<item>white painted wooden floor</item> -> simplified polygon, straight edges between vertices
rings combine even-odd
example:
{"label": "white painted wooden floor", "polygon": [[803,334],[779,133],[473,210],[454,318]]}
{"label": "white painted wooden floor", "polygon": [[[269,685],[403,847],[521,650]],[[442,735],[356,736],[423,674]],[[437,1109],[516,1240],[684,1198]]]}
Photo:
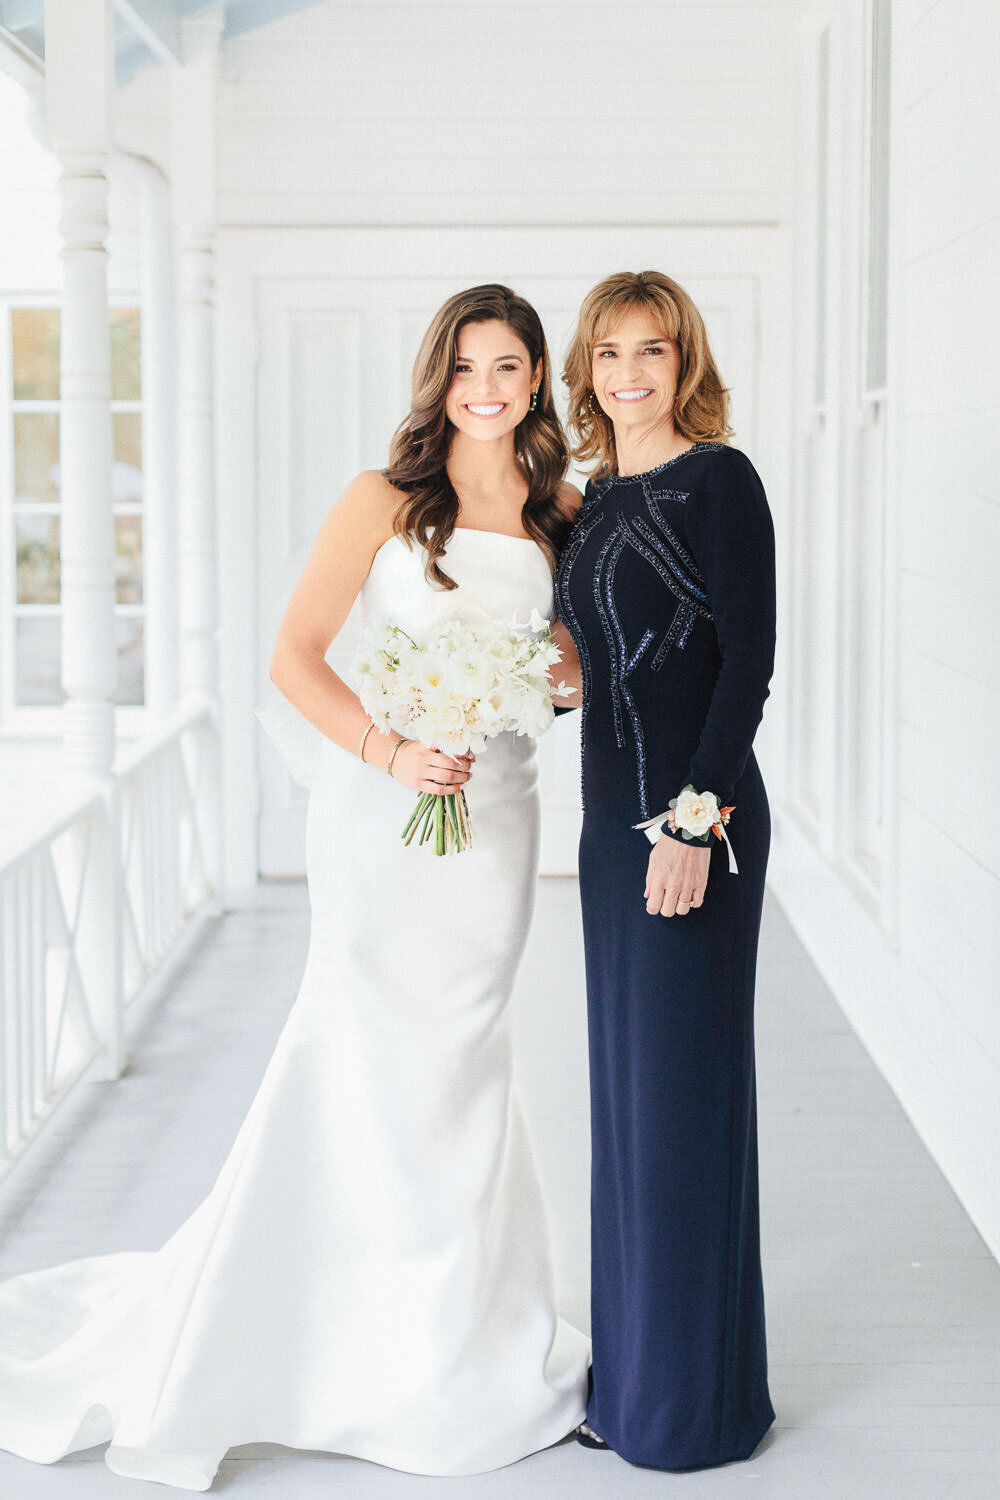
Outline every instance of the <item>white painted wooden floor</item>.
{"label": "white painted wooden floor", "polygon": [[[773,901],[765,923],[758,1015],[764,1255],[776,1428],[750,1463],[684,1476],[661,1475],[567,1443],[491,1475],[451,1481],[415,1478],[349,1459],[258,1445],[231,1451],[214,1490],[250,1499],[324,1493],[344,1496],[528,1500],[616,1500],[753,1496],[777,1500],[1000,1500],[1000,1271],[840,1014]],[[157,1248],[206,1193],[246,1110],[299,981],[308,931],[303,886],[262,886],[255,909],[229,914],[205,931],[168,994],[150,1014],[133,1017],[132,1063],[118,1084],[88,1084],[0,1193],[0,1275],[110,1249]],[[546,879],[518,991],[522,1086],[550,1198],[565,1311],[586,1318],[587,1133],[583,993],[575,883]],[[45,1469],[0,1454],[0,1493],[9,1500],[149,1496],[151,1486],[111,1476],[93,1450]]]}

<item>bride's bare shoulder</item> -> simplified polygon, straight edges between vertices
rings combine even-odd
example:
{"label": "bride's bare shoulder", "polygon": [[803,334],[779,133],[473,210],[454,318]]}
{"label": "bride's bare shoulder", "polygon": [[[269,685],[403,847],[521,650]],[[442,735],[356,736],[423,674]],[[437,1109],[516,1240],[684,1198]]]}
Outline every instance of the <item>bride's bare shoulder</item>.
{"label": "bride's bare shoulder", "polygon": [[337,546],[356,545],[371,554],[394,533],[394,517],[404,496],[385,477],[381,470],[368,470],[360,473],[348,483],[328,512],[321,531],[321,536]]}
{"label": "bride's bare shoulder", "polygon": [[404,497],[403,492],[390,483],[382,470],[372,469],[361,471],[346,487],[336,503],[352,510],[366,511],[370,513],[394,515]]}

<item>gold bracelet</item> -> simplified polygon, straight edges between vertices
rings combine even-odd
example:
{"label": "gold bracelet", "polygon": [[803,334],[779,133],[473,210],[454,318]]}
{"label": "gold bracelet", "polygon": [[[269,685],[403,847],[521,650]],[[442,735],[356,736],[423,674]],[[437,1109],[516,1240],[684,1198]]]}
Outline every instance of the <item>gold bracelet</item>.
{"label": "gold bracelet", "polygon": [[372,718],[369,722],[361,738],[359,753],[360,759],[364,762],[365,758],[364,754],[366,742],[372,730],[375,726],[375,722]]}
{"label": "gold bracelet", "polygon": [[390,755],[386,769],[388,775],[392,776],[393,761],[402,744],[409,742],[404,738],[397,739],[397,741]]}

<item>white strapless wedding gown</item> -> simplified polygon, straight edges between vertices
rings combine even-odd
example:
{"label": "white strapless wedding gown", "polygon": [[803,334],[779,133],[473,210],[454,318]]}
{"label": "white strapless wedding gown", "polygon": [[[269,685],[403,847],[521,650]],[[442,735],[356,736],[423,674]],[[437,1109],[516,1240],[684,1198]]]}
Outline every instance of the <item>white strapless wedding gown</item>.
{"label": "white strapless wedding gown", "polygon": [[[584,1418],[589,1342],[556,1316],[545,1208],[512,1073],[509,997],[532,911],[539,832],[534,742],[504,735],[479,755],[468,789],[475,844],[461,855],[442,858],[401,844],[399,834],[417,795],[324,740],[289,704],[261,716],[311,790],[306,847],[313,926],[303,982],[253,1103],[209,1196],[159,1251],[105,1255],[13,1277],[0,1287],[0,1447],[41,1463],[105,1441],[114,1473],[207,1490],[228,1447],[255,1441],[354,1455],[422,1475],[463,1475],[500,1467],[560,1439]],[[445,563],[459,590],[436,592],[423,580],[424,555],[395,536],[377,552],[361,598],[366,615],[391,618],[412,632],[465,604],[501,619],[551,609],[550,568],[535,543],[489,532],[458,530]]]}

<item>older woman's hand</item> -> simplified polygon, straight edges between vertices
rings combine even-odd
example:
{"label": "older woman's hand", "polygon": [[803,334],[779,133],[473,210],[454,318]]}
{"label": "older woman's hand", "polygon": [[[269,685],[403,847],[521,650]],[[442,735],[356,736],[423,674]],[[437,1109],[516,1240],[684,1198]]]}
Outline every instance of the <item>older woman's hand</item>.
{"label": "older woman's hand", "polygon": [[645,895],[647,912],[652,915],[686,915],[689,910],[702,905],[709,873],[711,851],[707,845],[683,842],[663,833],[651,850],[647,870]]}

